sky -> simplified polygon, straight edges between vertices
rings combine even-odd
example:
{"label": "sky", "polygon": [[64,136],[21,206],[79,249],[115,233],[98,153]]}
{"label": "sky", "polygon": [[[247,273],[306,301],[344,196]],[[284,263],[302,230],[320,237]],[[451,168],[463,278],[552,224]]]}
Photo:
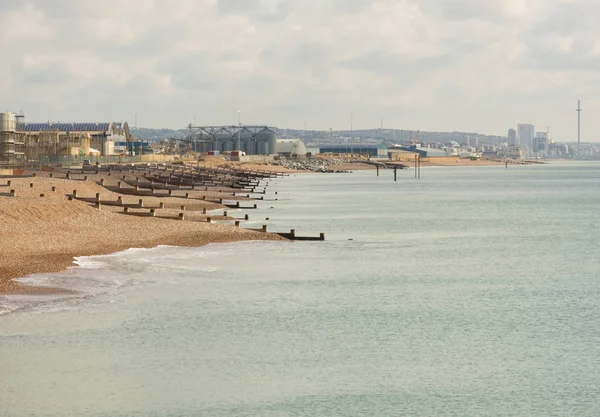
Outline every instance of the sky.
{"label": "sky", "polygon": [[239,116],[242,123],[263,124],[285,128],[335,130],[363,129],[383,127],[427,131],[460,131],[502,135],[519,123],[534,123],[538,132],[549,129],[555,141],[577,140],[577,99],[582,101],[582,141],[600,141],[600,37],[600,0],[84,0],[0,0],[0,106],[5,110],[24,111],[27,121],[128,121],[141,127],[183,128],[195,121],[196,125],[236,124]]}

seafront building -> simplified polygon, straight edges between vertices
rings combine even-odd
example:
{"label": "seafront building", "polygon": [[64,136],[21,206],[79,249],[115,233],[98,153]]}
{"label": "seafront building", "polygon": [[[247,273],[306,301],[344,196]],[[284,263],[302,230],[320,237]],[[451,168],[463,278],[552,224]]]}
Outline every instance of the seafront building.
{"label": "seafront building", "polygon": [[534,125],[530,124],[518,124],[517,131],[518,129],[518,137],[519,145],[524,147],[530,151],[533,149],[533,145],[535,134],[535,129]]}

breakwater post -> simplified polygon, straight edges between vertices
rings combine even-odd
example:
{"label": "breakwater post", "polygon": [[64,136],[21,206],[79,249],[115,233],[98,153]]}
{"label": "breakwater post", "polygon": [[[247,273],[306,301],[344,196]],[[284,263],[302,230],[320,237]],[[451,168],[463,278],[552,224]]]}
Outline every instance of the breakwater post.
{"label": "breakwater post", "polygon": [[377,177],[379,177],[379,165],[376,165]]}
{"label": "breakwater post", "polygon": [[414,166],[415,172],[415,180],[417,177],[417,155],[415,154]]}
{"label": "breakwater post", "polygon": [[397,181],[397,167],[394,167],[394,181]]}

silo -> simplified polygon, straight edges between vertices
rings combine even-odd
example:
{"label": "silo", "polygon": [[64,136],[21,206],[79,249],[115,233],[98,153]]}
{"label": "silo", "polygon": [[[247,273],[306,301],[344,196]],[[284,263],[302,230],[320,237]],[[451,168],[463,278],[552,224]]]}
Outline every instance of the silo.
{"label": "silo", "polygon": [[261,139],[257,144],[258,147],[257,152],[260,155],[264,155],[268,154],[268,142],[263,138],[261,138]]}
{"label": "silo", "polygon": [[5,112],[7,113],[0,113],[0,132],[15,132],[17,127],[17,119],[15,114],[10,112]]}
{"label": "silo", "polygon": [[245,151],[247,155],[256,155],[257,153],[255,140],[251,139],[250,139],[246,141],[245,142],[245,146],[246,150]]}
{"label": "silo", "polygon": [[258,148],[257,152],[264,155],[267,154],[277,154],[277,135],[273,131],[265,129],[256,134],[255,138],[258,143]]}
{"label": "silo", "polygon": [[273,132],[269,132],[268,135],[268,154],[277,154],[277,135]]}

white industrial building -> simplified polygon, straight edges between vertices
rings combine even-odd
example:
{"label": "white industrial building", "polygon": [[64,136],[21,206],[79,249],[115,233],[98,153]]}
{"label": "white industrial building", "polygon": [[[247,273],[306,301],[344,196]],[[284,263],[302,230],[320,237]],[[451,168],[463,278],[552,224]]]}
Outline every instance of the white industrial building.
{"label": "white industrial building", "polygon": [[278,139],[277,142],[277,154],[288,157],[306,157],[308,152],[305,143],[300,139]]}

